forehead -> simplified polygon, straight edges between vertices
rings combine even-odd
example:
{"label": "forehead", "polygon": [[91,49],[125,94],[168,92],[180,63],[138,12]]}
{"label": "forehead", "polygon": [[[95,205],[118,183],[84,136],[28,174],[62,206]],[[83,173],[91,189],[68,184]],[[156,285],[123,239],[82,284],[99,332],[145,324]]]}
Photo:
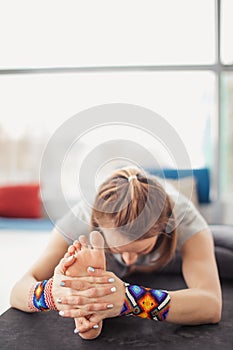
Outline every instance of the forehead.
{"label": "forehead", "polygon": [[116,228],[112,228],[108,227],[109,228],[103,227],[105,228],[100,227],[105,239],[108,246],[111,247],[118,247],[130,244],[133,242],[135,242],[135,239],[131,239],[122,233]]}
{"label": "forehead", "polygon": [[141,240],[137,240],[131,241],[122,239],[122,237],[121,236],[116,238],[108,239],[108,232],[105,232],[105,238],[109,248],[112,249],[117,248],[119,253],[127,251],[128,252],[137,252],[142,251],[152,245],[156,243],[158,236],[147,238]]}
{"label": "forehead", "polygon": [[145,231],[134,230],[129,226],[128,228],[127,225],[120,227],[116,227],[115,223],[113,219],[108,218],[104,220],[98,220],[98,225],[100,229],[103,234],[106,241],[109,247],[118,247],[124,245],[130,244],[134,242],[140,242],[142,237],[145,233]]}

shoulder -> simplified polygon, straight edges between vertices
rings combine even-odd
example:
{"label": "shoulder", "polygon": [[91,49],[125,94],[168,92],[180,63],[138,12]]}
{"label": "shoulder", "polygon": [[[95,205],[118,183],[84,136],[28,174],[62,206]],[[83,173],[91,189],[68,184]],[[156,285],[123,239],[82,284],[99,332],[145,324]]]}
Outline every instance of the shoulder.
{"label": "shoulder", "polygon": [[[156,176],[151,176],[156,180],[157,180],[164,189],[174,205],[173,209],[173,213],[175,218],[175,223],[177,231],[177,248],[181,249],[184,243],[190,238],[198,232],[203,230],[208,229],[208,225],[206,221],[192,202],[191,200],[182,193],[182,188],[178,191],[176,187],[173,186],[170,182]],[[190,189],[190,193],[192,192]]]}
{"label": "shoulder", "polygon": [[74,240],[78,238],[79,235],[83,235],[87,236],[90,231],[91,210],[91,206],[82,200],[80,200],[76,205],[71,208],[69,212],[56,222],[56,229],[59,231],[69,244],[71,244]]}

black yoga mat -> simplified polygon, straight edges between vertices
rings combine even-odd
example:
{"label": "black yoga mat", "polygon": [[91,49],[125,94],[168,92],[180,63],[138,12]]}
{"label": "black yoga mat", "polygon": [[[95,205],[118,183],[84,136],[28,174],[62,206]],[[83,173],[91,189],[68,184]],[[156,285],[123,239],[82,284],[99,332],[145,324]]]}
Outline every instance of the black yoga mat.
{"label": "black yoga mat", "polygon": [[[28,314],[11,308],[0,317],[0,350],[49,350],[80,349],[101,350],[106,349],[114,350],[141,349],[192,350],[190,349],[217,350],[221,349],[228,350],[233,350],[233,280],[227,279],[221,281],[223,293],[223,308],[222,319],[220,323],[216,325],[186,326],[182,326],[165,322],[158,322],[132,317],[121,317],[105,320],[103,329],[101,334],[97,339],[89,341],[83,340],[77,335],[73,334],[74,322],[72,319],[65,319],[61,317],[55,312]],[[185,283],[180,275],[160,274],[140,274],[134,275],[127,279],[131,283],[137,282],[139,284],[156,288],[165,288],[169,290],[175,290],[185,287]]]}

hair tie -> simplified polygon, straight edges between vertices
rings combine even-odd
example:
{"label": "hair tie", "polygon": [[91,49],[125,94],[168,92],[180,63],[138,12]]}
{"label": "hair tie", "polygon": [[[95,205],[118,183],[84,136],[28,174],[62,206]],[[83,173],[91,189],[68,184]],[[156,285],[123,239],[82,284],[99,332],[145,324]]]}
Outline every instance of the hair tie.
{"label": "hair tie", "polygon": [[128,178],[128,182],[130,182],[134,179],[137,179],[137,176],[135,175],[130,175]]}

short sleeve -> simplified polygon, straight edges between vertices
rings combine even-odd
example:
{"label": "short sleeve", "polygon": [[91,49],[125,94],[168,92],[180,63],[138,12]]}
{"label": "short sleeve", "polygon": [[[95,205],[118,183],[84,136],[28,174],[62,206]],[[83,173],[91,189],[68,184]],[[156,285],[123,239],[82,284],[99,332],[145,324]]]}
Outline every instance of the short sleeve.
{"label": "short sleeve", "polygon": [[185,242],[195,234],[204,229],[208,228],[208,224],[194,205],[191,200],[190,200],[184,195],[180,192],[169,182],[165,181],[159,177],[155,177],[159,183],[163,186],[166,192],[173,202],[174,204],[174,210],[173,208],[174,213],[177,231],[177,249],[180,250]]}
{"label": "short sleeve", "polygon": [[176,203],[174,212],[177,223],[177,249],[180,250],[185,242],[195,234],[204,229],[208,228],[208,225],[206,221],[199,212],[191,201],[183,195],[179,194],[178,198]]}
{"label": "short sleeve", "polygon": [[91,229],[90,218],[91,220],[91,209],[82,201],[80,201],[62,218],[56,222],[56,229],[60,232],[70,246],[72,244],[74,240],[79,239],[77,238],[81,235],[85,235],[88,239],[88,235]]}

